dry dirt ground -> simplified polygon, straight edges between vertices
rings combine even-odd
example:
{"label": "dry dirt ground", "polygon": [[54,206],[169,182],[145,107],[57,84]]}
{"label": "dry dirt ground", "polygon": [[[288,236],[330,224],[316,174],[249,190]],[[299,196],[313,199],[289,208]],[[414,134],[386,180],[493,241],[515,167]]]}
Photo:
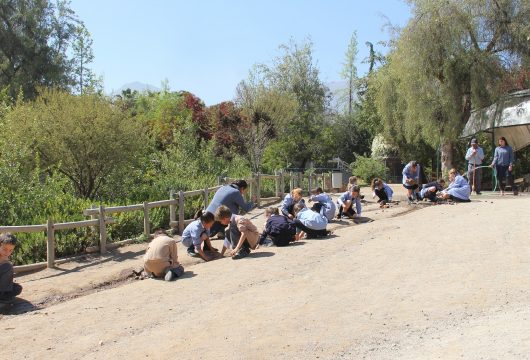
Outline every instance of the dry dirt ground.
{"label": "dry dirt ground", "polygon": [[[182,245],[180,258],[186,270],[183,277],[172,283],[150,279],[141,281],[127,278],[131,268],[138,266],[146,244],[137,244],[116,250],[104,257],[87,257],[85,261],[63,264],[59,268],[20,276],[16,279],[24,286],[23,299],[10,314],[0,318],[0,359],[284,359],[462,359],[530,359],[530,196],[524,193],[517,197],[486,194],[467,204],[429,206],[400,204],[381,211],[374,203],[365,204],[363,216],[374,221],[359,224],[343,221],[330,225],[335,234],[323,240],[305,240],[286,248],[260,248],[247,258],[235,261],[227,257],[206,263],[186,256]],[[248,215],[263,225],[262,208]],[[398,186],[394,197],[404,199],[403,189]]]}

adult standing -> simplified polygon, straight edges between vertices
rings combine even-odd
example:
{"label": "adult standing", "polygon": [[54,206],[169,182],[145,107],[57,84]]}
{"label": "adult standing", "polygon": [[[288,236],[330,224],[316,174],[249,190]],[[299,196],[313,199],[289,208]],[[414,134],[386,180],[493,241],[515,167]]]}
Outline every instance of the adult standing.
{"label": "adult standing", "polygon": [[498,145],[495,149],[493,161],[490,166],[496,170],[496,174],[499,185],[501,191],[501,195],[505,194],[506,181],[512,187],[514,195],[518,195],[518,191],[513,182],[513,175],[512,177],[514,158],[513,149],[509,146],[507,140],[503,137],[498,138]]}
{"label": "adult standing", "polygon": [[466,153],[465,158],[468,162],[468,167],[467,176],[470,184],[477,195],[481,195],[482,170],[480,167],[484,158],[484,153],[482,148],[478,146],[478,141],[474,138],[470,141],[470,146]]}

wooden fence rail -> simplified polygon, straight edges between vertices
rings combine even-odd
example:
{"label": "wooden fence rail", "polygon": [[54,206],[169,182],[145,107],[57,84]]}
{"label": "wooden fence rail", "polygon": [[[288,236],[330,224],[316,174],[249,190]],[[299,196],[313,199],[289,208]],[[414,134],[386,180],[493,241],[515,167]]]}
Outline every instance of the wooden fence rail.
{"label": "wooden fence rail", "polygon": [[[47,244],[47,261],[45,262],[14,267],[16,271],[30,271],[46,267],[53,268],[56,263],[64,261],[55,259],[55,231],[85,227],[92,227],[99,232],[99,247],[101,255],[107,252],[107,237],[106,224],[114,224],[115,220],[107,216],[112,214],[135,211],[143,211],[144,237],[149,238],[151,233],[150,224],[149,210],[154,208],[169,207],[170,220],[169,225],[172,229],[181,233],[184,229],[194,219],[185,219],[185,199],[190,197],[202,196],[205,209],[209,205],[210,194],[215,193],[220,187],[238,179],[225,177],[218,179],[218,186],[192,191],[180,191],[170,190],[169,199],[130,205],[105,207],[104,205],[95,206],[82,212],[86,216],[91,216],[91,220],[73,222],[55,223],[50,218],[45,225],[0,226],[0,233],[6,232],[19,233],[46,232]],[[286,180],[289,180],[289,191],[302,185],[303,175],[299,173],[277,171],[274,175],[262,174],[253,174],[251,178],[245,179],[249,185],[249,198],[256,202],[257,206],[261,206],[261,202],[271,202],[281,200],[285,193]],[[308,184],[307,193],[313,188],[319,186],[326,190],[331,187],[331,174],[306,174]],[[274,180],[274,197],[261,198],[262,180]]]}

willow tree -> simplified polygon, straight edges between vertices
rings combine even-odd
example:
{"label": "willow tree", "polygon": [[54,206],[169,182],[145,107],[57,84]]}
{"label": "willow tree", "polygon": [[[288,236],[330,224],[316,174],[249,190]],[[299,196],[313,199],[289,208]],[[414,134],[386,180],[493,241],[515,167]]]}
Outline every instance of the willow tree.
{"label": "willow tree", "polygon": [[374,80],[378,90],[376,97],[377,109],[383,120],[387,137],[395,142],[417,143],[426,142],[435,148],[441,146],[442,170],[452,167],[454,146],[473,109],[490,104],[502,95],[500,89],[505,75],[514,69],[529,65],[530,2],[526,0],[449,0],[445,1],[431,0],[409,0],[412,7],[412,18],[395,41],[387,63],[378,73]]}

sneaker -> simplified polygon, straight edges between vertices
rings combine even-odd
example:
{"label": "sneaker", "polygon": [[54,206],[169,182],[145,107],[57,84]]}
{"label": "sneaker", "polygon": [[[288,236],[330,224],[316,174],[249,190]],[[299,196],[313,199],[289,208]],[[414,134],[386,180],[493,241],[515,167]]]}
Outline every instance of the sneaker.
{"label": "sneaker", "polygon": [[199,257],[199,254],[193,249],[189,249],[188,248],[187,253],[190,257]]}
{"label": "sneaker", "polygon": [[273,245],[273,241],[272,240],[267,238],[261,245],[260,243],[260,246],[267,247],[269,247]]}
{"label": "sneaker", "polygon": [[172,281],[176,279],[176,277],[172,270],[167,270],[166,274],[165,275],[164,280],[170,282],[168,281]]}
{"label": "sneaker", "polygon": [[243,248],[239,250],[238,253],[231,258],[235,260],[240,259],[246,257],[251,253],[247,250]]}

